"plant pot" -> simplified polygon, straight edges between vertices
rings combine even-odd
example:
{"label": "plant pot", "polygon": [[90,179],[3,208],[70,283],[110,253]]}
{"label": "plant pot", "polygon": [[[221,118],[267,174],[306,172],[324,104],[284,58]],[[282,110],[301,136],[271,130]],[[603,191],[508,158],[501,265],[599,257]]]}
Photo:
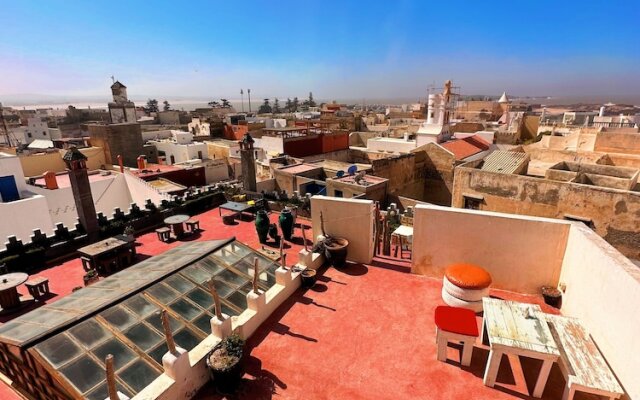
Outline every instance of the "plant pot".
{"label": "plant pot", "polygon": [[294,205],[287,205],[286,207],[285,205],[285,210],[291,211],[290,212],[293,218],[293,225],[295,226],[296,221],[297,219],[298,211],[298,207]]}
{"label": "plant pot", "polygon": [[221,342],[210,351],[206,358],[206,363],[209,369],[211,377],[218,393],[225,395],[231,394],[235,392],[240,384],[244,373],[244,355],[240,357],[235,364],[223,370],[215,368],[211,365],[210,360],[211,355],[217,350],[221,348]]}
{"label": "plant pot", "polygon": [[316,282],[317,279],[316,274],[316,270],[310,269],[306,269],[301,272],[301,274],[302,286],[308,288],[312,287]]}
{"label": "plant pot", "polygon": [[325,257],[330,264],[337,268],[341,268],[345,266],[347,254],[347,248],[349,243],[347,239],[341,238],[333,238],[331,244],[324,244],[325,253]]}
{"label": "plant pot", "polygon": [[294,221],[293,216],[290,210],[285,209],[281,213],[279,217],[279,223],[282,233],[283,238],[288,241],[290,241],[293,235]]}
{"label": "plant pot", "polygon": [[549,305],[556,308],[560,308],[562,300],[562,292],[558,289],[554,287],[548,286],[544,286],[542,289],[542,293],[544,300],[545,304]]}
{"label": "plant pot", "polygon": [[255,222],[256,231],[258,235],[260,243],[266,243],[270,226],[270,222],[269,217],[264,209],[257,212]]}

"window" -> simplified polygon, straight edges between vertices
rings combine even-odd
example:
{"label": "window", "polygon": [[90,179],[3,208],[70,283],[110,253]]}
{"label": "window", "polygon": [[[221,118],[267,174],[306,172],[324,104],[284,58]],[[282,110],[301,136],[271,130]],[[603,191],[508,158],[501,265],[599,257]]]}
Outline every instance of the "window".
{"label": "window", "polygon": [[198,151],[198,158],[202,160],[203,159],[203,155],[202,151]]}
{"label": "window", "polygon": [[171,155],[170,158],[170,163],[173,165],[175,163],[175,159],[174,155]]}
{"label": "window", "polygon": [[479,210],[481,204],[483,200],[479,198],[471,197],[464,196],[464,208],[466,209]]}
{"label": "window", "polygon": [[47,135],[46,131],[43,131],[43,136],[46,136]]}
{"label": "window", "polygon": [[33,135],[29,132],[28,131],[27,135],[30,139],[32,136]]}
{"label": "window", "polygon": [[334,197],[338,197],[342,198],[343,196],[343,192],[340,190],[334,190]]}

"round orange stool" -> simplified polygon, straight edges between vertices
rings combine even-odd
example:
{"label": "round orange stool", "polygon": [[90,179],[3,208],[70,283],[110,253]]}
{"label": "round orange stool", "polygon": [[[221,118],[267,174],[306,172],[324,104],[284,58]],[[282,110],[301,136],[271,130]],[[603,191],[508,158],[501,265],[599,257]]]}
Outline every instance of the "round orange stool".
{"label": "round orange stool", "polygon": [[443,282],[442,297],[445,303],[451,306],[467,308],[476,312],[482,311],[482,298],[489,295],[489,287],[492,281],[489,273],[485,270],[477,265],[464,263],[453,264],[446,268]]}

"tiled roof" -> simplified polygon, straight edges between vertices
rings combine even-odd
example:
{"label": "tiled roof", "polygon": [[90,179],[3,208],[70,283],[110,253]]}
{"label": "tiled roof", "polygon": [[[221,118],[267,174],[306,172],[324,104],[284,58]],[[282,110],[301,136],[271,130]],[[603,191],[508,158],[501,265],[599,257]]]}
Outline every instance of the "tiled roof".
{"label": "tiled roof", "polygon": [[457,160],[461,160],[481,152],[489,149],[490,144],[478,136],[476,135],[461,139],[449,141],[441,144],[442,147],[452,152]]}

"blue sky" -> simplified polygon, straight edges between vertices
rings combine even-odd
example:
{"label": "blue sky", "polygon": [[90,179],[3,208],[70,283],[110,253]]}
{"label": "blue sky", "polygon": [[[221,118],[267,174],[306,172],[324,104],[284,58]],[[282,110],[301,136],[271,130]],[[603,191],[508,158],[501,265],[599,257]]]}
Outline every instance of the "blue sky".
{"label": "blue sky", "polygon": [[467,94],[498,94],[504,91],[521,95],[637,95],[640,91],[640,1],[391,1],[270,1],[266,2],[162,1],[23,1],[3,2],[0,24],[0,95],[32,93],[51,95],[93,96],[107,95],[112,73],[129,87],[130,94],[166,96],[238,98],[240,88],[251,88],[254,98],[301,96],[312,90],[319,99],[402,98],[424,96],[427,85],[450,79]]}

